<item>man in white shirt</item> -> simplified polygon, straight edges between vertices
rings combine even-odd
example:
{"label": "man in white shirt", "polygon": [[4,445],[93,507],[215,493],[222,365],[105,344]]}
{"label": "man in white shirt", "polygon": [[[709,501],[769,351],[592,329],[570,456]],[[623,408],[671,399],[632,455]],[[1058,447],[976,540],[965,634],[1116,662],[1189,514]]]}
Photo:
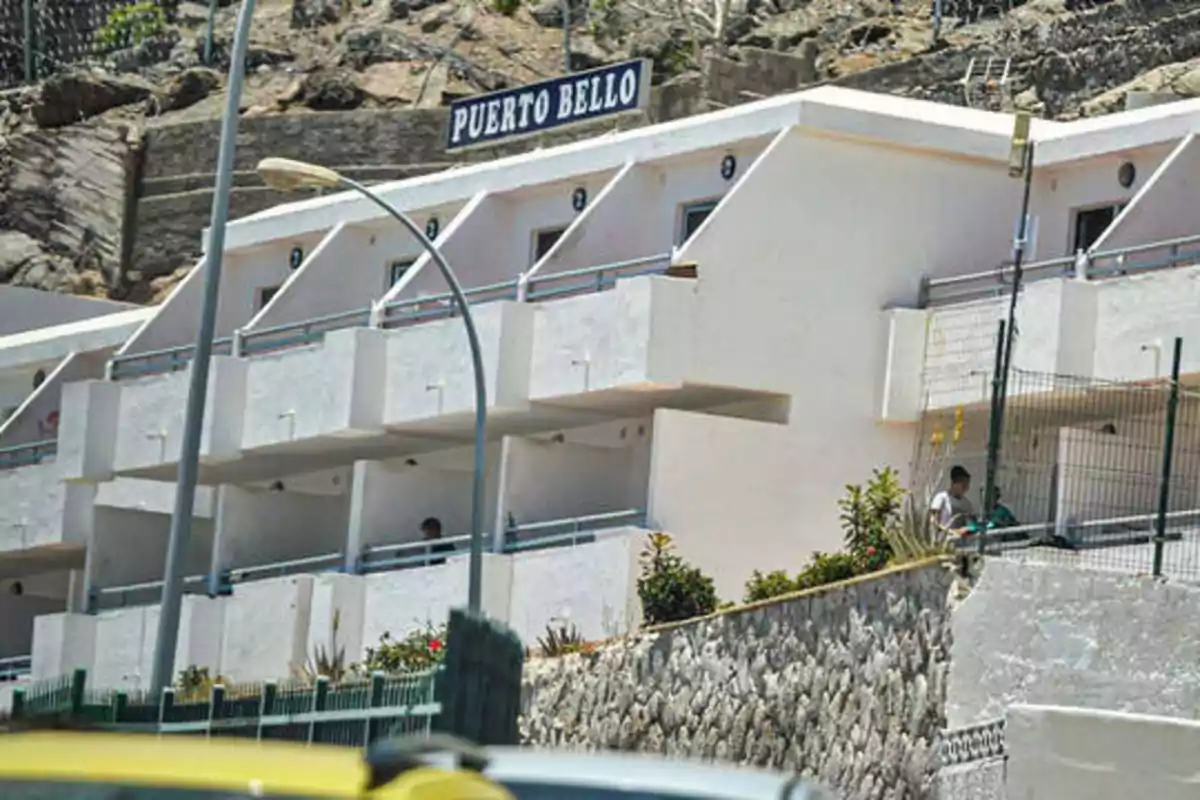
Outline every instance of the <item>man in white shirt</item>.
{"label": "man in white shirt", "polygon": [[940,492],[933,498],[930,509],[931,520],[941,529],[962,535],[974,514],[973,507],[966,495],[970,487],[971,477],[968,471],[960,465],[956,465],[951,468],[950,475],[951,484],[948,490]]}

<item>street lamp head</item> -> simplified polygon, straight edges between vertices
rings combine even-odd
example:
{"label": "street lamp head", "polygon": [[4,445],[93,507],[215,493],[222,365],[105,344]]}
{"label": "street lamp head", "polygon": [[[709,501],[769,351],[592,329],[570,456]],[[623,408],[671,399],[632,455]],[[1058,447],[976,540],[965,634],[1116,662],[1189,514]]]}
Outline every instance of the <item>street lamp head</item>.
{"label": "street lamp head", "polygon": [[272,157],[261,160],[257,167],[257,171],[265,183],[271,188],[286,192],[304,188],[330,188],[339,186],[342,182],[341,176],[334,170],[321,166],[289,159]]}

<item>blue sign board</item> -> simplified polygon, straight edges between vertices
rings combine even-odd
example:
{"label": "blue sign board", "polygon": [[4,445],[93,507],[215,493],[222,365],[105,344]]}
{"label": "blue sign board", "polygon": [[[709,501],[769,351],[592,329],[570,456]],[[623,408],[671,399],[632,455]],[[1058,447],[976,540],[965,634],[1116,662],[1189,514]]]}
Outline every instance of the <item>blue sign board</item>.
{"label": "blue sign board", "polygon": [[644,58],[554,78],[518,88],[465,98],[451,104],[447,151],[496,143],[641,109],[648,103],[650,92],[651,62]]}

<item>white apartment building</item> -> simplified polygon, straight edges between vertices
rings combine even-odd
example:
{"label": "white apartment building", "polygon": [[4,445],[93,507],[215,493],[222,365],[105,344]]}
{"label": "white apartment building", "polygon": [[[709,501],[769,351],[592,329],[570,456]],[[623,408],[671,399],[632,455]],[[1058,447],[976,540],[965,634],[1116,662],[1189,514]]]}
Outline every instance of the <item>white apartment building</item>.
{"label": "white apartment building", "polygon": [[[737,600],[751,570],[797,569],[816,551],[840,547],[837,499],[881,465],[908,469],[924,418],[951,408],[985,409],[997,319],[1007,310],[996,269],[1009,259],[1023,186],[1007,176],[1012,117],[834,88],[820,88],[705,115],[382,186],[379,191],[427,227],[468,290],[482,337],[488,390],[487,514],[490,546],[484,565],[484,608],[532,642],[555,620],[569,620],[589,639],[618,634],[637,624],[636,561],[647,530],[670,531],[685,557],[715,577],[721,596]],[[202,492],[193,527],[177,666],[200,665],[240,681],[285,676],[334,634],[353,660],[386,630],[398,636],[464,602],[471,494],[473,385],[467,341],[434,266],[400,227],[358,196],[339,194],[294,203],[230,223],[202,451]],[[63,344],[56,365],[0,432],[9,461],[0,474],[0,573],[7,581],[75,570],[74,591],[61,579],[44,608],[0,602],[0,656],[28,656],[35,678],[86,665],[98,686],[137,687],[147,683],[202,276],[198,268],[112,352],[86,343]],[[1200,330],[1200,247],[1192,188],[1200,174],[1200,103],[1190,101],[1071,123],[1036,122],[1029,281],[1019,308],[1018,368],[1118,380],[1150,379],[1163,367],[1144,345]],[[433,515],[463,552],[439,564],[419,537],[419,522]],[[26,423],[52,407],[62,415],[53,446]],[[1185,372],[1200,372],[1198,348],[1186,351]],[[0,365],[16,346],[0,338]]]}

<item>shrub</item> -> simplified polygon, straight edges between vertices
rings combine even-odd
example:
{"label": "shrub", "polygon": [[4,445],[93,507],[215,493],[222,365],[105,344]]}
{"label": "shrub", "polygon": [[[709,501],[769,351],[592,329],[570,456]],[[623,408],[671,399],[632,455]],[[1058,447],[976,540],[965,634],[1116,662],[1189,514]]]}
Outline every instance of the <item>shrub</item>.
{"label": "shrub", "polygon": [[843,552],[828,554],[815,552],[811,562],[792,579],[784,570],[778,570],[765,574],[755,570],[745,587],[745,602],[755,602],[848,579],[867,571],[859,560],[849,553]]}
{"label": "shrub", "polygon": [[226,679],[220,675],[211,676],[208,668],[191,665],[179,673],[175,683],[176,702],[181,703],[205,702],[209,700],[213,686],[227,684]]}
{"label": "shrub", "polygon": [[376,647],[368,648],[363,663],[356,666],[356,672],[371,674],[379,671],[390,674],[403,673],[428,669],[441,663],[445,657],[446,625],[438,627],[428,624],[423,628],[414,631],[401,640],[394,640],[388,631],[382,635]]}
{"label": "shrub", "polygon": [[588,645],[576,627],[572,624],[565,624],[556,628],[551,625],[547,626],[545,635],[537,640],[539,654],[548,657],[555,657],[589,650]]}
{"label": "shrub", "polygon": [[745,586],[744,601],[748,603],[760,601],[794,592],[799,589],[798,580],[792,580],[784,570],[777,570],[764,574],[755,569]]}
{"label": "shrub", "polygon": [[712,579],[688,564],[675,552],[670,536],[664,533],[652,533],[640,557],[641,572],[637,582],[638,593],[642,603],[644,623],[651,625],[688,619],[713,613],[719,603]]}
{"label": "shrub", "polygon": [[892,556],[891,538],[901,523],[901,513],[906,492],[901,486],[898,474],[894,469],[889,467],[875,471],[865,487],[858,485],[847,485],[845,497],[839,501],[840,517],[845,534],[844,541],[847,552],[859,562],[863,571],[875,571],[887,565]]}
{"label": "shrub", "polygon": [[352,668],[346,663],[344,646],[338,644],[338,635],[340,624],[340,612],[335,612],[332,625],[331,650],[327,650],[322,644],[316,647],[312,655],[308,660],[298,671],[298,677],[311,684],[316,682],[317,678],[324,677],[335,683],[341,682],[352,674]]}
{"label": "shrub", "polygon": [[117,7],[107,16],[105,25],[96,32],[95,45],[104,53],[137,46],[147,39],[161,34],[166,30],[167,22],[164,12],[154,0],[142,0],[138,2]]}

